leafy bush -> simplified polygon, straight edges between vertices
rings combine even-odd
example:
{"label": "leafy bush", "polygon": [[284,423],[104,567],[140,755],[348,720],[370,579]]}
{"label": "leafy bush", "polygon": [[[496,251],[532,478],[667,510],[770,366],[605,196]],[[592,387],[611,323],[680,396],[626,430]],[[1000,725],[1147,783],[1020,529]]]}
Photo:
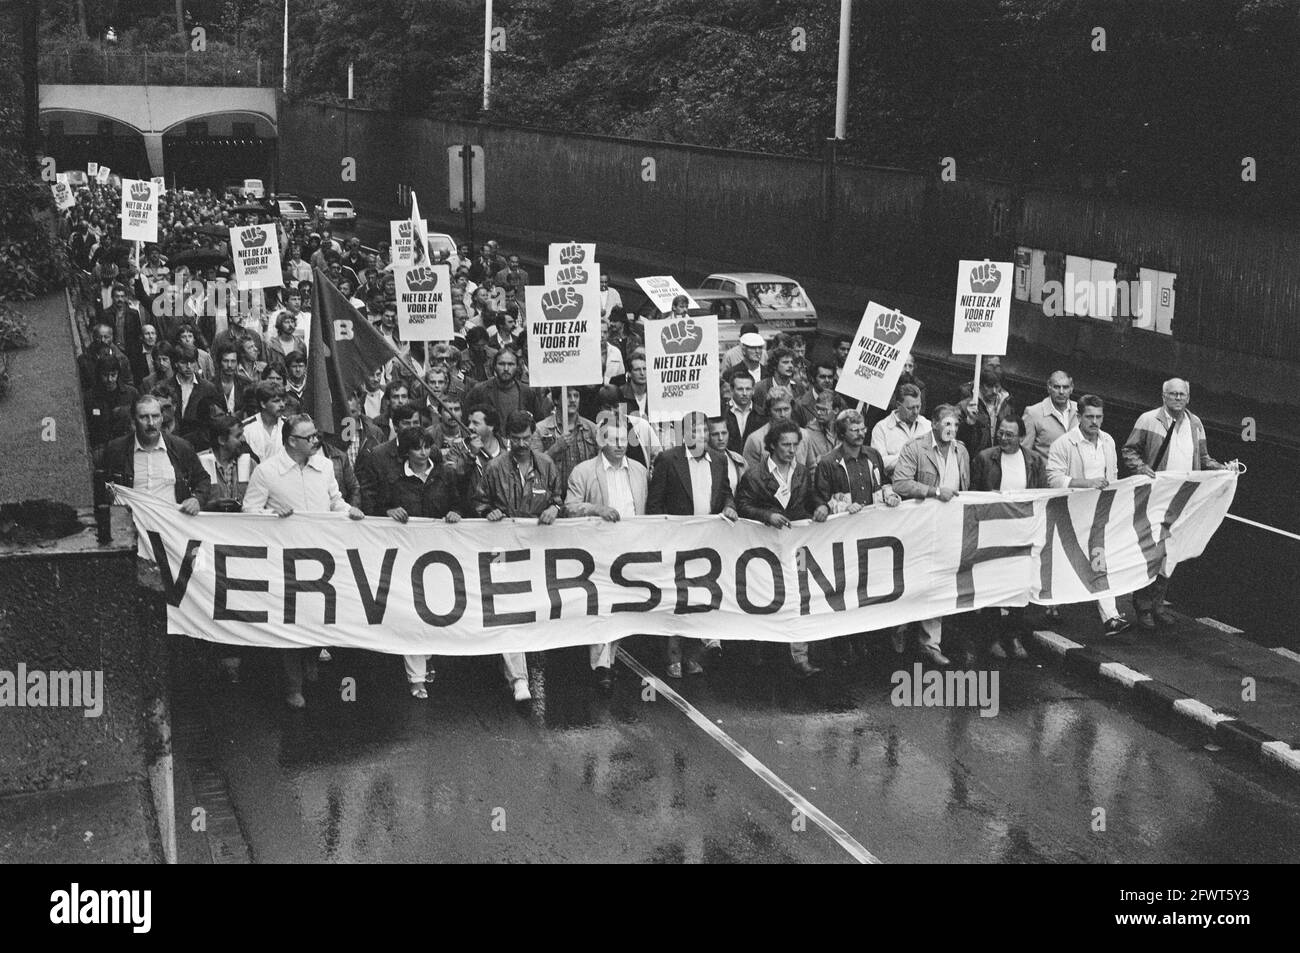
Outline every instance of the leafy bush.
{"label": "leafy bush", "polygon": [[19,312],[0,303],[0,352],[30,347],[34,342],[34,334],[25,317]]}

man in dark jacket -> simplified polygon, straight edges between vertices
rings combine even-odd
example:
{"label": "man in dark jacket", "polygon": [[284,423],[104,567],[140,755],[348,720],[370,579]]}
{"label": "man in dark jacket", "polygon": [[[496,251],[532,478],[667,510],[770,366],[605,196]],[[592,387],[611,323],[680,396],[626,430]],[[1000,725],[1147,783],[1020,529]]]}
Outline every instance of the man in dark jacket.
{"label": "man in dark jacket", "polygon": [[[1025,449],[1021,443],[1026,433],[1026,424],[1021,416],[1011,415],[1002,417],[997,424],[994,446],[981,451],[971,461],[971,490],[998,492],[1044,488],[1048,486],[1043,458],[1033,451]],[[980,612],[986,625],[983,639],[990,654],[995,658],[1006,659],[1009,653],[1019,660],[1029,657],[1019,637],[1028,632],[1024,607],[992,607]]]}
{"label": "man in dark jacket", "polygon": [[106,482],[138,489],[152,496],[179,504],[180,511],[188,515],[197,515],[210,491],[210,479],[191,446],[185,440],[162,432],[162,412],[158,398],[145,394],[136,400],[132,408],[133,433],[110,441],[104,448],[100,462]]}
{"label": "man in dark jacket", "polygon": [[203,438],[211,418],[199,411],[212,403],[225,407],[221,392],[214,386],[198,376],[198,354],[196,349],[188,345],[180,344],[174,346],[174,377],[166,383],[176,411],[176,433],[188,442],[194,437]]}
{"label": "man in dark jacket", "polygon": [[[812,519],[819,522],[826,520],[826,512],[810,513],[808,507],[811,480],[807,469],[797,461],[801,433],[799,426],[789,419],[776,421],[768,429],[763,441],[768,457],[764,463],[746,470],[736,492],[737,507],[740,516],[780,529],[789,528],[795,520]],[[790,656],[795,672],[805,678],[821,671],[809,662],[807,642],[790,643]]]}
{"label": "man in dark jacket", "polygon": [[[663,452],[657,459],[648,489],[646,513],[686,516],[720,515],[731,522],[737,518],[729,478],[727,461],[723,454],[708,448],[710,419],[702,412],[691,412],[682,419],[682,435],[685,443]],[[701,657],[704,652],[721,653],[719,640],[689,641],[685,672],[689,675],[703,674]],[[681,637],[669,636],[667,644],[668,676],[678,679],[683,673]]]}

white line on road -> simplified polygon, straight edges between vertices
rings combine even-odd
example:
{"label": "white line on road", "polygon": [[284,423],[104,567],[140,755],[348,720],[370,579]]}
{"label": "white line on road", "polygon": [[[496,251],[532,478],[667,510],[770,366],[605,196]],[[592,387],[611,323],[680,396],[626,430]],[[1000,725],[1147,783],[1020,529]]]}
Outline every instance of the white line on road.
{"label": "white line on road", "polygon": [[644,667],[621,646],[617,656],[634,672],[651,685],[655,692],[661,694],[717,742],[731,753],[743,764],[821,828],[852,856],[861,863],[877,864],[882,863],[846,831],[780,778],[736,741],[670,687]]}
{"label": "white line on road", "polygon": [[1234,627],[1209,617],[1201,617],[1196,620],[1202,624],[1229,634],[1243,634],[1243,630]]}
{"label": "white line on road", "polygon": [[1251,526],[1269,531],[1279,535],[1285,536],[1296,540],[1300,540],[1300,535],[1229,513],[1225,517]]}

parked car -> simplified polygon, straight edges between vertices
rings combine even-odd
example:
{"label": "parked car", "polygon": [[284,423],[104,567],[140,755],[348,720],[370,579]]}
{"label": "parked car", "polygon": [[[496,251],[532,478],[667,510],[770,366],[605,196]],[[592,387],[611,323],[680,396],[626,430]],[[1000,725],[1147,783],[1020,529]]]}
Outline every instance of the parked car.
{"label": "parked car", "polygon": [[462,262],[458,254],[456,241],[449,235],[444,233],[430,233],[428,235],[428,244],[431,254],[435,256],[440,252],[447,251],[451,271],[453,275]]}
{"label": "parked car", "polygon": [[306,206],[297,196],[289,195],[276,195],[274,199],[282,220],[288,223],[305,222],[310,222],[311,216]]}
{"label": "parked car", "polygon": [[[696,302],[697,307],[687,310],[690,317],[713,316],[717,318],[720,350],[724,352],[739,342],[739,329],[742,324],[751,322],[759,326],[761,334],[764,330],[763,319],[748,299],[737,293],[707,288],[686,289],[686,293]],[[650,299],[643,299],[634,312],[640,321],[661,319],[667,317]]]}
{"label": "parked car", "polygon": [[223,191],[225,196],[237,200],[263,200],[266,194],[263,180],[255,179],[243,179],[227,180]]}
{"label": "parked car", "polygon": [[350,200],[338,198],[323,198],[314,211],[318,224],[323,227],[341,225],[352,227],[356,221],[356,211]]}
{"label": "parked car", "polygon": [[761,317],[760,332],[766,336],[777,331],[811,334],[817,330],[817,316],[814,306],[799,283],[787,277],[769,273],[714,273],[701,282],[701,288],[729,292],[745,297]]}

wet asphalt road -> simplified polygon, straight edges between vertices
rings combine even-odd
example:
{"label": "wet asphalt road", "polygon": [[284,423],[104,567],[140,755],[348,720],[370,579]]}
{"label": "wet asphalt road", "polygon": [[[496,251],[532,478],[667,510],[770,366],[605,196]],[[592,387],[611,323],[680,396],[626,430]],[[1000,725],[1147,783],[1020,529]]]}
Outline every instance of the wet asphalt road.
{"label": "wet asphalt road", "polygon": [[[342,651],[323,670],[306,713],[283,708],[274,657],[255,652],[238,687],[191,675],[177,691],[198,692],[210,718],[212,750],[255,862],[854,862],[856,857],[660,695],[646,701],[640,679],[623,666],[611,698],[590,687],[584,650],[530,655],[535,702],[520,709],[510,700],[494,659],[434,659],[439,674],[425,703],[408,697],[398,658]],[[747,645],[732,642],[713,674],[672,684],[697,710],[883,862],[1238,862],[1300,862],[1300,798],[1294,786],[1224,751],[1207,750],[1202,736],[1183,722],[1149,716],[1030,662],[1001,663],[999,715],[982,719],[974,709],[901,708],[890,705],[890,672],[909,667],[875,637],[864,662],[800,682],[772,663],[756,669],[745,661]],[[643,636],[623,642],[630,654],[662,678],[659,641]],[[357,701],[342,702],[336,686],[344,675],[357,679]],[[198,857],[195,837],[183,826],[182,856]],[[180,656],[194,660],[200,644],[178,639]],[[825,642],[813,651],[832,661]],[[1101,808],[1106,830],[1094,830]]]}

